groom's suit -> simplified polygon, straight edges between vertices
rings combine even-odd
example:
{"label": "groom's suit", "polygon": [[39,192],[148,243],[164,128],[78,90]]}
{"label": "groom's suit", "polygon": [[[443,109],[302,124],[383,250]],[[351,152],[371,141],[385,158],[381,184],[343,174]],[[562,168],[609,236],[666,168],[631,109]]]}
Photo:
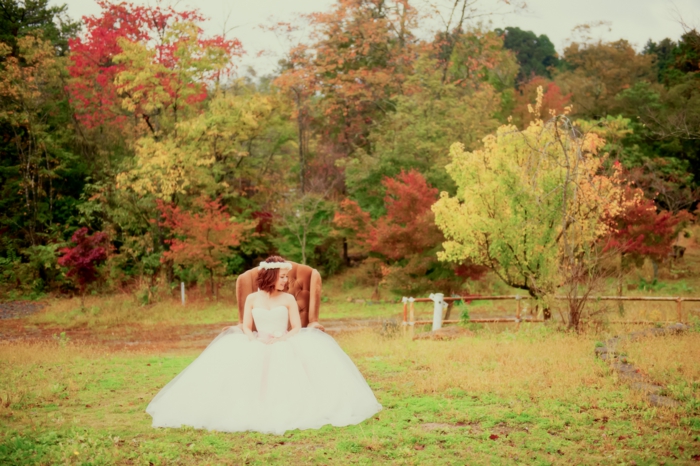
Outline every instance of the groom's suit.
{"label": "groom's suit", "polygon": [[[293,266],[288,275],[288,280],[287,292],[294,296],[298,305],[301,319],[302,327],[307,327],[309,323],[319,321],[320,302],[322,281],[319,272],[309,266],[299,264],[289,261]],[[258,289],[256,282],[258,271],[257,267],[242,273],[236,280],[236,292],[239,314],[239,322],[243,322],[244,307],[247,296]],[[253,331],[256,326],[253,322]]]}

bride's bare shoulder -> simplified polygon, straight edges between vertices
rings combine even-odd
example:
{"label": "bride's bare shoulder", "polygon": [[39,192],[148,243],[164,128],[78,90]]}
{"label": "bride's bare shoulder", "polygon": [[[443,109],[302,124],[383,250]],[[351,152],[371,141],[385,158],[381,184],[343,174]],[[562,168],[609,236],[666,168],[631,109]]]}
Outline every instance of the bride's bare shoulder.
{"label": "bride's bare shoulder", "polygon": [[252,304],[255,302],[258,297],[260,293],[260,291],[256,291],[251,293],[247,296],[245,301],[245,305]]}
{"label": "bride's bare shoulder", "polygon": [[292,294],[286,293],[282,293],[282,296],[286,303],[292,303],[292,302],[296,303],[296,299]]}

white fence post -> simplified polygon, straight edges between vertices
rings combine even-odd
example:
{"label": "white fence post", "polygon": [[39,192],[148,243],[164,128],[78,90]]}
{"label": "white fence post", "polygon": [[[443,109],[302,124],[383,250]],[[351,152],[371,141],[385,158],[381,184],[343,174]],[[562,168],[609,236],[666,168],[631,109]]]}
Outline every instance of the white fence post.
{"label": "white fence post", "polygon": [[430,294],[429,298],[434,302],[434,311],[432,329],[434,331],[439,329],[442,327],[443,319],[443,312],[447,305],[444,301],[444,294],[440,293],[433,293],[435,294]]}
{"label": "white fence post", "polygon": [[181,282],[181,288],[180,286],[181,292],[181,301],[183,306],[185,306],[186,299],[185,294],[185,286],[184,282]]}

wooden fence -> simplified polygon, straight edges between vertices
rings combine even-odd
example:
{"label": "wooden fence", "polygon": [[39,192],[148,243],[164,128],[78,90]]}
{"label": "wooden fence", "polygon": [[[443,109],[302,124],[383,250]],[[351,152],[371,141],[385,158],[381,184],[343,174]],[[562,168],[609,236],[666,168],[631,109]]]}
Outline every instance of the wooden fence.
{"label": "wooden fence", "polygon": [[[474,323],[527,323],[540,323],[545,321],[532,316],[528,318],[522,318],[522,300],[532,299],[528,296],[512,295],[497,295],[493,296],[471,295],[456,297],[444,297],[440,294],[432,294],[427,298],[403,298],[403,325],[413,325],[433,324],[433,330],[440,328],[444,324],[458,323],[462,320],[443,320],[442,315],[446,303],[458,301],[469,302],[473,301],[516,300],[516,313],[514,317],[498,318],[486,318],[468,319],[467,322]],[[596,296],[586,298],[590,302],[607,301],[644,301],[667,302],[676,302],[677,322],[684,322],[682,307],[682,302],[700,302],[700,297],[648,297],[642,296],[638,297],[620,296]],[[434,313],[433,320],[415,320],[415,312],[414,305],[415,303],[434,302]],[[656,321],[612,321],[609,323],[642,324],[656,323]],[[555,296],[556,300],[568,300],[571,298],[564,296]]]}

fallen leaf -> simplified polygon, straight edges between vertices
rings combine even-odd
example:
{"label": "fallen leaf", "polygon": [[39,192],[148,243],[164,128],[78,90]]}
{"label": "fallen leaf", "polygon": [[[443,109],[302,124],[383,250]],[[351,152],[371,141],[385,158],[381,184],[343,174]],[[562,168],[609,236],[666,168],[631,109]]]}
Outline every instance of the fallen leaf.
{"label": "fallen leaf", "polygon": [[499,436],[495,434],[491,434],[488,439],[495,440],[499,438]]}
{"label": "fallen leaf", "polygon": [[415,446],[414,444],[414,449],[417,450],[423,450],[425,449],[425,445],[416,444]]}

